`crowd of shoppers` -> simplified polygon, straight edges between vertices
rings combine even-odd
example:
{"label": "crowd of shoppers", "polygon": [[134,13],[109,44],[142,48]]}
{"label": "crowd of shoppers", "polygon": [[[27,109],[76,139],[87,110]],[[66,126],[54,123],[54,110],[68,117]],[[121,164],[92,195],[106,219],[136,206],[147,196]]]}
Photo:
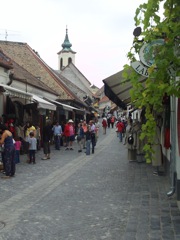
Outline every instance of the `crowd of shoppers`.
{"label": "crowd of shoppers", "polygon": [[78,153],[84,153],[87,155],[94,154],[96,144],[98,140],[99,129],[101,125],[98,119],[93,119],[88,122],[85,120],[80,120],[75,127],[75,122],[70,118],[63,126],[57,120],[53,125],[48,119],[45,125],[42,130],[38,125],[33,125],[30,121],[26,122],[24,126],[21,130],[21,134],[15,136],[6,125],[1,122],[0,125],[0,149],[2,158],[4,178],[8,179],[15,175],[16,165],[21,162],[21,155],[26,154],[27,158],[26,162],[30,164],[36,164],[36,153],[42,146],[44,155],[41,159],[46,160],[50,159],[51,148],[53,145],[56,150],[60,150],[64,145],[65,150],[74,150],[73,144],[76,140],[78,144]]}
{"label": "crowd of shoppers", "polygon": [[[125,140],[124,144],[125,142],[126,144],[126,129],[128,125],[128,122],[126,118],[122,116],[121,116],[117,118],[109,112],[105,118],[105,116],[103,117],[102,122],[103,134],[106,134],[107,128],[114,128],[115,126],[116,130],[117,136],[118,137],[120,142],[123,142],[123,137]],[[131,118],[129,118],[129,122],[131,122]]]}
{"label": "crowd of shoppers", "polygon": [[44,155],[41,159],[46,160],[50,159],[51,147],[53,147],[57,150],[61,150],[61,147],[65,147],[65,150],[74,150],[74,142],[77,141],[79,153],[84,153],[87,155],[94,154],[96,145],[98,140],[100,126],[103,130],[103,134],[106,134],[107,129],[116,127],[116,129],[120,142],[122,142],[126,127],[125,121],[120,119],[116,119],[115,116],[110,116],[109,114],[108,119],[105,116],[100,123],[98,118],[89,121],[83,120],[76,121],[77,126],[75,126],[75,122],[70,118],[65,124],[60,124],[57,120],[54,124],[49,120],[47,120],[45,125],[42,130],[38,125],[34,126],[30,121],[26,122],[25,126],[23,128],[24,138],[17,136],[13,140],[13,134],[7,126],[0,123],[0,144],[1,150],[2,160],[4,168],[4,178],[9,178],[15,175],[16,164],[20,163],[20,156],[23,151],[23,154],[27,154],[27,163],[36,163],[36,153],[42,146]]}

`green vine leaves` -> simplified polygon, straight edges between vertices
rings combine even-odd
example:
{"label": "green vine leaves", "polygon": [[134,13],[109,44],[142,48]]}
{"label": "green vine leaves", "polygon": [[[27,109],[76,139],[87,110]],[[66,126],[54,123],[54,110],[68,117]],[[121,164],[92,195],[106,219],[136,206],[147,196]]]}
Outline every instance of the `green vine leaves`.
{"label": "green vine leaves", "polygon": [[142,126],[142,132],[140,138],[142,139],[146,139],[146,143],[144,147],[146,162],[151,164],[153,152],[152,146],[154,142],[154,138],[156,133],[156,115],[162,112],[164,107],[162,102],[164,95],[180,97],[180,81],[177,81],[177,76],[180,76],[180,19],[179,15],[180,11],[180,7],[179,0],[148,0],[148,2],[140,5],[136,10],[134,19],[135,23],[135,26],[141,26],[142,30],[141,35],[142,40],[139,40],[139,37],[134,37],[133,43],[131,48],[127,55],[127,57],[131,63],[139,61],[139,54],[141,49],[144,44],[151,44],[159,39],[163,40],[163,44],[160,44],[154,48],[148,48],[148,54],[154,57],[147,69],[147,77],[144,77],[144,81],[139,81],[141,75],[136,72],[131,66],[127,65],[124,66],[123,77],[125,81],[130,80],[133,88],[130,90],[131,100],[134,105],[138,108],[146,108],[145,118],[146,116],[146,121]]}

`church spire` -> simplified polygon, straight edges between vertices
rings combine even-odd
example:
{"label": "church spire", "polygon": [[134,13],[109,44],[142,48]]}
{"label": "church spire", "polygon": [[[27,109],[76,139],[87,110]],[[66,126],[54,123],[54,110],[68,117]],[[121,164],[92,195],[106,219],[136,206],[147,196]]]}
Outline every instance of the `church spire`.
{"label": "church spire", "polygon": [[74,52],[71,48],[72,45],[69,40],[68,35],[68,30],[66,25],[66,33],[64,41],[62,45],[60,46],[62,46],[62,50],[57,53],[58,55],[58,70],[62,70],[63,69],[71,63],[73,63],[75,66],[75,56],[76,52]]}
{"label": "church spire", "polygon": [[72,45],[69,40],[68,35],[68,30],[66,25],[66,33],[64,41],[62,45],[61,45],[63,49],[63,50],[68,51],[72,51],[71,48]]}

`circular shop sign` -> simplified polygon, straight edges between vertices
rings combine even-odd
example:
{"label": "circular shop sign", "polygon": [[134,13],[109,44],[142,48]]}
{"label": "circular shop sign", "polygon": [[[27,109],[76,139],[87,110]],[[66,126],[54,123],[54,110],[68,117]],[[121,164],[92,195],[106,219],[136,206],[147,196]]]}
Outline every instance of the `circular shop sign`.
{"label": "circular shop sign", "polygon": [[164,40],[162,39],[159,39],[155,40],[150,43],[144,44],[141,48],[139,52],[139,56],[142,63],[147,66],[149,67],[154,63],[154,59],[157,54],[158,54],[159,50],[159,45],[163,45],[164,44]]}

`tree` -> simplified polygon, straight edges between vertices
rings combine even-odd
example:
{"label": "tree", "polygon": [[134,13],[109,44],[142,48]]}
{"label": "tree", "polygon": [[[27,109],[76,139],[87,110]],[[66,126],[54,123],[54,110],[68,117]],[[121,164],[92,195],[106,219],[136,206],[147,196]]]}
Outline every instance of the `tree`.
{"label": "tree", "polygon": [[[180,5],[179,0],[148,0],[148,2],[140,5],[136,10],[134,19],[135,21],[135,25],[140,29],[141,27],[140,36],[135,36],[134,39],[133,44],[127,56],[131,63],[138,60],[140,50],[144,44],[152,44],[153,41],[161,40],[162,44],[157,45],[153,48],[149,47],[148,55],[149,54],[154,57],[148,67],[147,77],[144,83],[139,83],[139,74],[134,71],[131,66],[127,65],[124,66],[124,79],[130,79],[132,84],[132,88],[130,92],[132,101],[137,108],[146,108],[146,121],[142,126],[141,140],[145,138],[147,143],[144,147],[146,162],[152,162],[152,145],[154,140],[156,125],[155,115],[162,112],[164,107],[163,104],[163,96],[173,96],[180,97],[180,81],[176,81],[176,76],[180,76],[180,60],[179,62],[180,50],[179,48],[180,44]],[[162,6],[163,13],[160,13],[161,8]]]}

